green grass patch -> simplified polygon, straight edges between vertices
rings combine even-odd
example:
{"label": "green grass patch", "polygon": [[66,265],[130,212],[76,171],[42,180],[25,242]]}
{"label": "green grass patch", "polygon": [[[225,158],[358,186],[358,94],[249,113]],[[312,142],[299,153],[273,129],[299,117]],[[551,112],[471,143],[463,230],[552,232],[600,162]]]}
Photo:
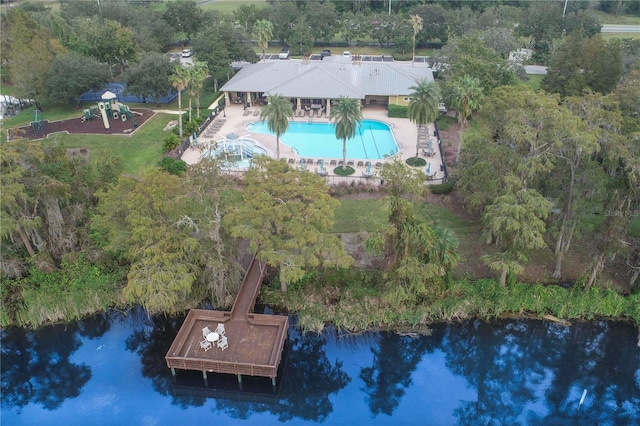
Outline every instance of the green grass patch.
{"label": "green grass patch", "polygon": [[526,81],[521,82],[521,84],[528,86],[533,90],[536,91],[540,89],[542,80],[543,80],[544,76],[545,75],[533,74],[528,74],[527,77],[528,77]]}
{"label": "green grass patch", "polygon": [[629,231],[629,235],[632,236],[640,238],[640,211],[632,223]]}
{"label": "green grass patch", "polygon": [[601,11],[594,11],[600,20],[604,24],[630,25],[640,25],[640,16],[634,15],[621,15],[623,14],[616,15],[605,13]]}
{"label": "green grass patch", "polygon": [[232,12],[239,8],[240,6],[245,5],[254,5],[260,8],[265,8],[269,6],[268,0],[205,0],[203,1],[199,1],[198,5],[201,9],[206,10],[222,12]]}
{"label": "green grass patch", "polygon": [[[475,222],[471,222],[454,214],[446,207],[436,204],[426,202],[422,202],[417,205],[416,211],[421,218],[435,225],[438,225],[446,227],[452,230],[460,240],[467,236],[471,235],[477,232],[479,225]],[[469,243],[478,244],[475,240]]]}
{"label": "green grass patch", "polygon": [[166,134],[163,130],[167,123],[176,117],[166,114],[157,114],[146,122],[131,136],[111,135],[91,135],[67,134],[61,133],[50,136],[46,139],[54,141],[66,148],[74,148],[87,147],[90,151],[90,157],[93,161],[103,156],[113,156],[118,157],[123,161],[125,172],[134,173],[157,166],[162,157],[163,151],[163,140]]}
{"label": "green grass patch", "polygon": [[331,231],[336,233],[359,232],[373,232],[387,222],[387,214],[384,205],[384,201],[380,199],[362,199],[358,200],[350,199],[342,199],[339,206],[336,210],[334,216],[334,225]]}
{"label": "green grass patch", "polygon": [[633,39],[635,40],[640,39],[640,33],[601,33],[601,35],[604,40],[619,39]]}

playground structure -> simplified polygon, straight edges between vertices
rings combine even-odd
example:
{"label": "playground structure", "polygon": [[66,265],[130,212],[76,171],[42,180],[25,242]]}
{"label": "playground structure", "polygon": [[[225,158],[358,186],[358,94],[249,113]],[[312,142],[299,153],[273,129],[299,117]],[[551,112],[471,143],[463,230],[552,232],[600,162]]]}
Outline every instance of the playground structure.
{"label": "playground structure", "polygon": [[97,108],[92,106],[91,108],[84,110],[81,119],[83,123],[98,117],[101,116],[105,129],[110,129],[110,120],[116,120],[120,119],[124,122],[131,120],[135,129],[138,125],[134,115],[142,115],[142,113],[131,111],[128,106],[121,103],[117,100],[117,95],[107,90],[101,97],[102,101],[97,102]]}
{"label": "playground structure", "polygon": [[34,135],[37,138],[40,134],[44,139],[45,135],[45,131],[44,118],[42,113],[40,110],[36,109],[33,114],[33,118],[30,124]]}

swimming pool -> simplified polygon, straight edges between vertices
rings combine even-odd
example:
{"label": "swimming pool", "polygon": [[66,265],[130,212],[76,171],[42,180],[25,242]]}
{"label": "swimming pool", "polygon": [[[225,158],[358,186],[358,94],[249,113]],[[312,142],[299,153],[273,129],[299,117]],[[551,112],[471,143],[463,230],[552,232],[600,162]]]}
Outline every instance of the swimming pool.
{"label": "swimming pool", "polygon": [[[319,158],[342,158],[343,141],[335,138],[335,125],[331,123],[290,122],[287,132],[280,137],[281,142],[293,148],[301,157],[308,158],[314,157]],[[388,125],[382,122],[373,120],[363,120],[357,131],[356,138],[347,140],[347,157],[353,159],[382,159],[386,155],[392,155],[398,153],[398,147],[393,134]],[[248,131],[256,133],[273,134],[268,130],[267,121],[256,121],[247,126]]]}
{"label": "swimming pool", "polygon": [[249,139],[237,139],[217,142],[215,148],[204,151],[203,156],[210,157],[226,158],[226,163],[223,169],[232,170],[246,169],[250,167],[252,162],[253,158],[259,155],[267,155],[266,150],[255,144],[255,142]]}

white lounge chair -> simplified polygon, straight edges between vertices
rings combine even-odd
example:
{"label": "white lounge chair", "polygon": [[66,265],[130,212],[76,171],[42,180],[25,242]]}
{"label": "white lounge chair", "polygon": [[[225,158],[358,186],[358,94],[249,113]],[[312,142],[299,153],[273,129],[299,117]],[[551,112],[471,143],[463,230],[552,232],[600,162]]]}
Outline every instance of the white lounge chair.
{"label": "white lounge chair", "polygon": [[223,336],[218,340],[217,345],[220,349],[224,351],[228,346],[228,342],[227,337],[223,335]]}
{"label": "white lounge chair", "polygon": [[205,339],[206,339],[208,335],[212,333],[212,332],[207,326],[202,329],[203,337]]}
{"label": "white lounge chair", "polygon": [[200,344],[201,348],[205,350],[205,352],[212,348],[212,343],[209,341],[205,339],[206,340],[200,341]]}
{"label": "white lounge chair", "polygon": [[223,323],[218,323],[217,327],[215,331],[215,333],[219,334],[220,336],[224,336],[225,334],[225,327]]}

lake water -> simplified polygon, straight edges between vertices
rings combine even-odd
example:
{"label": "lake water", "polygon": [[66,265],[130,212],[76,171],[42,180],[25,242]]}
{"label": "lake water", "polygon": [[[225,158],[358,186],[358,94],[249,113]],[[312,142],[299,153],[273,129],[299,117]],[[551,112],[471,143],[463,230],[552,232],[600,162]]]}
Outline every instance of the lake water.
{"label": "lake water", "polygon": [[[599,322],[577,323],[570,327],[539,321],[470,321],[459,324],[433,325],[431,335],[418,337],[384,333],[340,335],[331,328],[321,335],[301,335],[292,324],[283,369],[274,390],[269,379],[244,378],[242,393],[235,377],[210,374],[206,389],[201,373],[180,371],[175,384],[163,358],[182,322],[182,318],[148,318],[139,308],[126,314],[115,312],[64,325],[49,326],[32,332],[13,328],[2,331],[2,425],[279,425],[283,424],[370,425],[569,425],[634,425],[640,418],[640,348],[636,346],[637,328],[627,323]],[[587,392],[582,405],[578,404],[586,388]]]}
{"label": "lake water", "polygon": [[[304,122],[289,122],[289,128],[280,138],[281,142],[293,148],[302,158],[329,158],[342,159],[343,140],[335,138],[335,127],[334,123]],[[355,138],[347,140],[347,159],[381,159],[388,155],[393,155],[399,151],[393,133],[387,124],[374,120],[363,120],[357,130]],[[271,134],[266,121],[258,121],[248,125],[247,129],[251,132],[267,134]]]}

